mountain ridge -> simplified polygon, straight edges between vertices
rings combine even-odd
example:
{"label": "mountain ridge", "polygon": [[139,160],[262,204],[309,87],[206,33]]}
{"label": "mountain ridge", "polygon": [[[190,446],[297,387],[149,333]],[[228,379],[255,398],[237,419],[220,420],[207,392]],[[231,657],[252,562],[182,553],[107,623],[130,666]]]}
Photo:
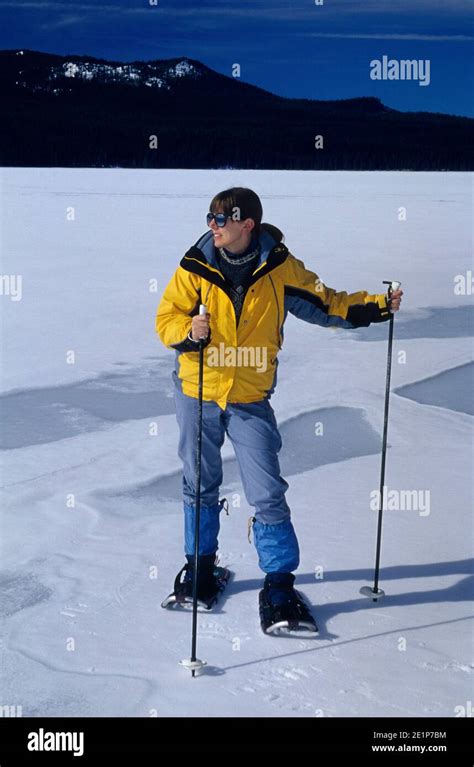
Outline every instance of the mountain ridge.
{"label": "mountain ridge", "polygon": [[[474,168],[474,119],[429,112],[402,112],[386,106],[380,99],[370,96],[331,100],[292,98],[281,96],[211,69],[199,61],[186,56],[125,62],[78,54],[61,55],[22,49],[0,50],[0,89],[6,117],[0,131],[2,165],[165,167],[230,167],[301,169],[360,169],[466,170]],[[40,142],[27,141],[28,127],[33,123]],[[157,137],[156,148],[149,147],[152,135]]]}

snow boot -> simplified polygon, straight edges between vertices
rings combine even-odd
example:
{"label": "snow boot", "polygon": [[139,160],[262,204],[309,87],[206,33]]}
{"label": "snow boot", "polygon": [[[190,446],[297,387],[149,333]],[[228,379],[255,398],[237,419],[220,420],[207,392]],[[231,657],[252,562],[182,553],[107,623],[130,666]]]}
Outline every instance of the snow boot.
{"label": "snow boot", "polygon": [[[216,562],[216,554],[209,555],[200,555],[199,560],[197,590],[197,598],[199,607],[208,610],[212,608],[227,584],[231,574],[226,568],[218,566]],[[175,580],[173,592],[162,602],[162,607],[176,606],[188,607],[192,605],[193,589],[194,555],[186,555],[187,562],[177,575]]]}
{"label": "snow boot", "polygon": [[268,573],[265,578],[264,585],[259,595],[259,607],[261,626],[264,633],[276,635],[281,633],[306,632],[313,634],[318,632],[317,626],[302,595],[293,588],[295,577],[292,573]]}
{"label": "snow boot", "polygon": [[[216,579],[214,575],[214,570],[216,562],[216,554],[200,555],[199,560],[197,590],[197,596],[200,601],[208,601],[209,597],[216,593],[217,586]],[[192,597],[193,580],[194,570],[194,555],[186,555],[187,563],[185,566],[185,575],[181,583],[175,583],[175,592],[186,597]]]}
{"label": "snow boot", "polygon": [[291,611],[292,606],[294,608],[298,600],[297,595],[293,587],[295,576],[291,573],[270,573],[266,575],[264,582],[264,591],[266,600],[273,608],[284,608],[285,612]]}

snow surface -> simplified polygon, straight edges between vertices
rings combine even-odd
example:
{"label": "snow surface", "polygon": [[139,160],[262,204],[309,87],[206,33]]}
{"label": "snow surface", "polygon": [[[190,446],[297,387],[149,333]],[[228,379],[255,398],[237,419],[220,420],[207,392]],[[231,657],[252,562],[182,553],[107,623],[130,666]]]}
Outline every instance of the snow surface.
{"label": "snow surface", "polygon": [[[455,293],[455,278],[472,270],[472,177],[467,174],[232,171],[3,169],[1,177],[2,313],[2,515],[1,519],[2,705],[20,706],[23,716],[452,716],[472,699],[472,430],[472,398],[467,397],[472,374],[472,292]],[[288,317],[277,390],[272,399],[284,441],[281,463],[302,555],[296,583],[315,607],[320,633],[317,638],[269,638],[260,632],[256,597],[263,578],[246,532],[251,509],[245,502],[230,443],[224,444],[225,475],[222,493],[230,500],[230,516],[222,515],[220,557],[235,575],[217,611],[199,616],[198,656],[208,661],[206,672],[196,681],[177,663],[191,654],[191,614],[165,611],[159,607],[183,561],[180,468],[170,375],[174,355],[154,335],[154,317],[159,298],[183,253],[205,230],[204,216],[214,192],[232,185],[251,186],[262,196],[266,220],[283,229],[289,250],[337,290],[382,292],[382,279],[401,279],[405,292],[403,309],[396,318],[386,482],[390,490],[416,492],[426,505],[409,510],[389,508],[384,514],[381,584],[388,596],[376,605],[358,594],[361,586],[372,583],[377,515],[370,507],[370,493],[378,488],[388,325],[353,331],[330,331]],[[22,275],[21,300],[12,300],[5,276]],[[398,220],[401,206],[407,209],[407,221]]]}

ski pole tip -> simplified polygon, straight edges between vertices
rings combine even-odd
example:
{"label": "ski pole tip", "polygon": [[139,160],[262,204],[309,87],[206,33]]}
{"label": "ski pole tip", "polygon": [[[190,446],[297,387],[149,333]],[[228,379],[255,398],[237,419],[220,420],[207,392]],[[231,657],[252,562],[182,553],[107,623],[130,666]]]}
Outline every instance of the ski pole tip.
{"label": "ski pole tip", "polygon": [[385,592],[381,589],[374,590],[374,588],[369,586],[365,586],[361,588],[359,593],[364,596],[370,598],[374,601],[379,601],[377,600],[385,596]]}
{"label": "ski pole tip", "polygon": [[185,659],[178,662],[184,667],[191,671],[192,677],[195,677],[203,667],[207,665],[206,661],[203,661],[199,659],[193,660],[189,659]]}

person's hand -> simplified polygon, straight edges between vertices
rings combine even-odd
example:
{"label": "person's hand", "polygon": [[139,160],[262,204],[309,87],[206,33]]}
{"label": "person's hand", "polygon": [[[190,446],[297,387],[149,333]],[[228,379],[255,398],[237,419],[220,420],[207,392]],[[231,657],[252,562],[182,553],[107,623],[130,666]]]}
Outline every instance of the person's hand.
{"label": "person's hand", "polygon": [[401,299],[403,294],[403,290],[399,289],[392,292],[390,297],[391,301],[390,309],[394,312],[398,311],[400,309]]}
{"label": "person's hand", "polygon": [[207,338],[209,331],[209,323],[211,315],[208,312],[204,315],[195,315],[192,319],[191,336],[194,341],[198,341],[202,338]]}

